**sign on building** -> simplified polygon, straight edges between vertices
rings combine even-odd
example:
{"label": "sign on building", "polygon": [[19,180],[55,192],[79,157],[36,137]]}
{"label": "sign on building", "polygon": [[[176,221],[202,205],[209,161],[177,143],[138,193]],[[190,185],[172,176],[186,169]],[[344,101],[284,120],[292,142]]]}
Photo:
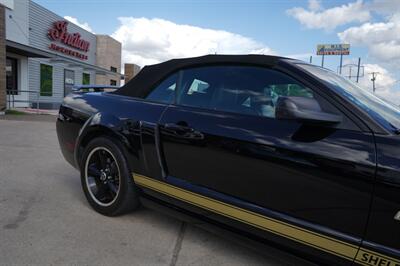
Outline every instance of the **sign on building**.
{"label": "sign on building", "polygon": [[76,49],[77,51],[61,46],[60,46],[55,43],[50,43],[49,49],[57,51],[65,54],[71,56],[75,57],[82,60],[86,60],[89,58],[85,53],[89,52],[90,42],[82,39],[81,38],[81,34],[77,32],[78,33],[68,33],[68,21],[56,21],[48,31],[48,38],[53,41],[59,42],[72,48]]}
{"label": "sign on building", "polygon": [[349,55],[350,53],[350,44],[319,44],[321,45],[317,45],[317,55]]}

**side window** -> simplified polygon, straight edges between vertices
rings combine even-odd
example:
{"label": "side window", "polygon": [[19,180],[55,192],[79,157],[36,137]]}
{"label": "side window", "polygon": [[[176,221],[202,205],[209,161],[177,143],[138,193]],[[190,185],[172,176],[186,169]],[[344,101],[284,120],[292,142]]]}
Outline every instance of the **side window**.
{"label": "side window", "polygon": [[285,74],[274,70],[258,67],[230,67],[231,69],[226,72],[224,86],[220,91],[217,101],[216,109],[226,111],[272,118],[275,118],[275,106],[280,96],[293,96],[313,98],[313,92]]}
{"label": "side window", "polygon": [[196,68],[185,70],[184,69],[183,73],[180,91],[179,91],[177,100],[177,104],[188,106],[198,107],[205,108],[212,108],[212,99],[214,94],[214,90],[218,81],[217,77],[213,72],[213,67],[202,67],[200,68]]}
{"label": "side window", "polygon": [[145,99],[157,102],[164,103],[169,103],[173,102],[177,83],[177,80],[178,74],[173,74],[173,75],[165,79],[148,94],[145,98]]}
{"label": "side window", "polygon": [[209,85],[208,83],[197,79],[194,79],[191,84],[187,93],[188,95],[192,95],[194,93],[207,93],[207,89],[208,89]]}
{"label": "side window", "polygon": [[284,96],[294,96],[312,98],[314,97],[313,92],[290,77],[280,72],[262,67],[240,66],[214,66],[210,67],[202,67],[185,70],[183,72],[182,87],[178,96],[177,103],[182,105],[212,109],[273,118],[275,117],[275,107],[279,97]]}

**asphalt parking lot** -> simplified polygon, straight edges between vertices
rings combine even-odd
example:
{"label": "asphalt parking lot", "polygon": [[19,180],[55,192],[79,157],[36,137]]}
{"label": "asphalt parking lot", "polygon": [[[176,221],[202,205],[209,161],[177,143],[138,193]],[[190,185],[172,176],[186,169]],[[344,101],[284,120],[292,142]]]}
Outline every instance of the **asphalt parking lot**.
{"label": "asphalt parking lot", "polygon": [[76,170],[65,162],[59,149],[55,129],[54,117],[48,116],[35,117],[28,116],[4,117],[0,119],[0,265],[47,265],[51,264],[108,265],[299,265],[298,261],[273,249],[266,249],[264,255],[191,225],[182,226],[182,222],[154,211],[143,208],[131,214],[114,218],[105,217],[93,211],[87,203],[81,190],[79,174]]}

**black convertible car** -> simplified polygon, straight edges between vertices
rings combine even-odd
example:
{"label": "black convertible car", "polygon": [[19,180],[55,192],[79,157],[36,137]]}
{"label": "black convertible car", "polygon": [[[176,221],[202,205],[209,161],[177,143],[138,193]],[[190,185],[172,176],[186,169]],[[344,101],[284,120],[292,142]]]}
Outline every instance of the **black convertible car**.
{"label": "black convertible car", "polygon": [[83,190],[91,206],[103,215],[114,216],[136,209],[141,204],[167,210],[186,219],[199,221],[258,243],[271,244],[319,264],[342,265],[354,264],[400,266],[400,109],[328,70],[292,59],[260,55],[210,55],[202,57],[172,60],[159,64],[145,67],[133,80],[114,92],[68,94],[61,106],[57,123],[57,132],[62,152],[67,161],[80,170]]}

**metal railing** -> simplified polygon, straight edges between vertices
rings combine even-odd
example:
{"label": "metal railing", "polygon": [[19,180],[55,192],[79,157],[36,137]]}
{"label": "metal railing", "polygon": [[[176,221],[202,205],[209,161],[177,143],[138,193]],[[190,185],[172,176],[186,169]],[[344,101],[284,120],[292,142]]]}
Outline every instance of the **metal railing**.
{"label": "metal railing", "polygon": [[52,93],[48,95],[45,93],[39,91],[29,90],[7,90],[7,109],[11,109],[21,107],[19,106],[15,106],[19,103],[27,103],[30,108],[36,109],[36,113],[40,113],[40,107],[42,103],[42,107],[47,104],[54,104],[59,105],[64,97],[64,93]]}

